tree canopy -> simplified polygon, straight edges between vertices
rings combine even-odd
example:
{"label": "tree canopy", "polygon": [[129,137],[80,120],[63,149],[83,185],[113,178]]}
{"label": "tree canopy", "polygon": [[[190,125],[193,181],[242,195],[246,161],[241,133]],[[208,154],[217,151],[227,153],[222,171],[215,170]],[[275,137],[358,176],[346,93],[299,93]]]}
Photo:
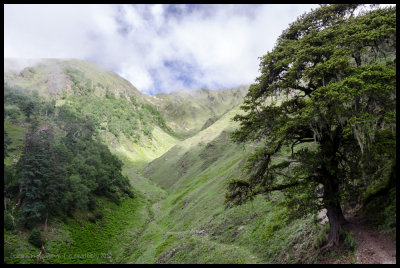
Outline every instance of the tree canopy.
{"label": "tree canopy", "polygon": [[[21,202],[20,222],[24,227],[31,228],[44,219],[45,225],[49,216],[56,215],[69,215],[76,209],[84,210],[93,209],[95,200],[94,196],[105,196],[116,203],[120,203],[126,196],[133,197],[130,183],[127,177],[122,174],[122,163],[101,141],[98,137],[95,126],[95,121],[90,115],[77,113],[67,105],[55,107],[55,101],[36,101],[35,97],[21,90],[5,85],[5,100],[22,110],[34,102],[37,112],[24,115],[30,119],[29,129],[26,135],[22,155],[15,167],[5,167],[5,195],[11,196],[16,194]],[[5,158],[7,157],[9,141],[7,132],[4,132],[4,140]]]}
{"label": "tree canopy", "polygon": [[361,192],[377,180],[383,180],[390,176],[383,170],[395,170],[396,102],[396,7],[359,11],[359,5],[324,5],[301,16],[286,29],[277,40],[274,49],[261,58],[260,68],[261,74],[251,86],[241,108],[245,113],[234,116],[234,120],[240,122],[240,128],[232,133],[232,139],[238,143],[253,142],[258,147],[248,159],[246,167],[248,175],[247,179],[231,179],[228,184],[227,201],[238,205],[258,195],[276,190],[294,190],[306,194],[307,203],[296,203],[299,210],[307,211],[326,208],[331,228],[326,249],[338,244],[340,227],[345,221],[340,205],[351,198],[358,198]]}

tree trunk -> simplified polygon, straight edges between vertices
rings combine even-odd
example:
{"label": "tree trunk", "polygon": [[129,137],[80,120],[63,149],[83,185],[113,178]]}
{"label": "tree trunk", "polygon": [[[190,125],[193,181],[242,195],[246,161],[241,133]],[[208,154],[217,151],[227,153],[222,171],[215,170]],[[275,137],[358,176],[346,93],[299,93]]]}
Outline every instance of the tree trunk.
{"label": "tree trunk", "polygon": [[[323,154],[322,168],[319,169],[320,181],[323,185],[323,202],[325,206],[330,225],[328,240],[327,244],[320,251],[326,250],[339,245],[339,239],[341,227],[346,221],[345,221],[340,204],[340,194],[339,183],[340,181],[338,169],[338,163],[336,156],[340,142],[340,134],[342,131],[342,127],[338,126],[335,130],[328,135],[323,136],[320,142]],[[326,128],[330,130],[330,126]]]}
{"label": "tree trunk", "polygon": [[46,233],[47,228],[48,216],[48,211],[46,211],[46,216],[44,226],[44,230]]}
{"label": "tree trunk", "polygon": [[[18,200],[16,204],[12,209],[11,213],[13,216],[15,209],[16,209],[20,206],[21,202],[21,198],[18,198]],[[19,189],[19,193],[23,192],[22,191],[22,187],[20,185]]]}
{"label": "tree trunk", "polygon": [[329,221],[330,227],[327,244],[322,248],[322,250],[329,249],[331,248],[339,245],[339,240],[341,227],[342,225],[345,221],[340,206],[338,207],[331,205],[327,205],[327,214]]}
{"label": "tree trunk", "polygon": [[341,227],[346,221],[343,215],[339,200],[339,188],[333,177],[326,174],[325,172],[324,181],[324,191],[323,200],[326,208],[330,226],[329,235],[327,244],[320,250],[322,251],[339,245],[339,239]]}

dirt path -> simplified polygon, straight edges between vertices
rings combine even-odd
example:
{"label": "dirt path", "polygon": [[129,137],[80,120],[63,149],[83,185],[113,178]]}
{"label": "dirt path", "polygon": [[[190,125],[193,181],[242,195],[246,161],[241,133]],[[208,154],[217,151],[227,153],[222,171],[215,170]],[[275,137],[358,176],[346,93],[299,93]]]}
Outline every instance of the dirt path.
{"label": "dirt path", "polygon": [[396,241],[376,230],[371,229],[363,222],[356,218],[348,218],[348,223],[343,226],[344,229],[352,234],[358,247],[357,253],[356,255],[358,264],[396,264]]}

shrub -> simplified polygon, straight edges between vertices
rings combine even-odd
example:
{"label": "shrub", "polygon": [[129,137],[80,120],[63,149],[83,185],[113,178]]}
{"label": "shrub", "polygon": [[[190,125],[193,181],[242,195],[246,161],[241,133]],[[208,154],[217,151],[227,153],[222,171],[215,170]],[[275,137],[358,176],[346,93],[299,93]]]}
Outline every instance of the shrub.
{"label": "shrub", "polygon": [[134,198],[135,195],[134,194],[130,189],[125,189],[124,192],[125,193],[131,198]]}
{"label": "shrub", "polygon": [[13,119],[17,119],[20,113],[20,109],[16,106],[12,106],[5,109],[5,114],[9,116]]}
{"label": "shrub", "polygon": [[15,252],[15,248],[7,245],[5,243],[4,248],[4,263],[8,263],[8,260],[12,258]]}
{"label": "shrub", "polygon": [[104,215],[103,214],[102,212],[96,212],[95,214],[95,218],[98,219],[102,219]]}
{"label": "shrub", "polygon": [[62,215],[62,219],[63,223],[68,224],[69,222],[68,218],[65,214],[63,217]]}
{"label": "shrub", "polygon": [[327,223],[325,224],[324,224],[319,234],[315,240],[312,245],[315,249],[317,249],[324,245],[327,242],[328,238],[329,231],[330,225],[331,224]]}
{"label": "shrub", "polygon": [[386,195],[381,195],[370,199],[368,203],[365,204],[363,208],[364,216],[368,219],[368,223],[375,227],[384,230],[388,234],[396,236],[396,187],[391,188]]}
{"label": "shrub", "polygon": [[344,244],[345,248],[351,252],[355,253],[355,252],[357,249],[357,245],[354,238],[349,232],[345,231],[342,228],[341,232],[341,236],[342,236],[344,240]]}
{"label": "shrub", "polygon": [[89,198],[88,207],[89,211],[91,211],[95,210],[98,206],[98,204],[94,197],[91,195],[89,195],[89,196],[88,200]]}
{"label": "shrub", "polygon": [[29,242],[35,246],[39,248],[42,246],[42,236],[40,231],[36,229],[34,229],[28,239],[28,243]]}
{"label": "shrub", "polygon": [[14,228],[13,222],[11,216],[9,214],[5,214],[4,217],[4,226],[6,230],[13,230]]}
{"label": "shrub", "polygon": [[96,218],[92,216],[89,216],[88,219],[90,222],[95,223],[96,223]]}

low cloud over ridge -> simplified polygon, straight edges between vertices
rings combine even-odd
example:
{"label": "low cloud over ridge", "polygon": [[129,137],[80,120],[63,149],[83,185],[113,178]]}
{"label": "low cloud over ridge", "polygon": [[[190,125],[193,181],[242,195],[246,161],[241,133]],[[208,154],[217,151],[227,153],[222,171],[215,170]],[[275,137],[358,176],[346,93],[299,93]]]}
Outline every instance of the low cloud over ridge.
{"label": "low cloud over ridge", "polygon": [[300,15],[318,5],[5,5],[5,57],[30,58],[75,58],[88,60],[114,71],[130,81],[136,87],[143,92],[153,94],[161,92],[169,92],[182,89],[197,89],[203,87],[214,89],[253,83],[259,73],[259,58],[272,49],[277,38],[286,27]]}

